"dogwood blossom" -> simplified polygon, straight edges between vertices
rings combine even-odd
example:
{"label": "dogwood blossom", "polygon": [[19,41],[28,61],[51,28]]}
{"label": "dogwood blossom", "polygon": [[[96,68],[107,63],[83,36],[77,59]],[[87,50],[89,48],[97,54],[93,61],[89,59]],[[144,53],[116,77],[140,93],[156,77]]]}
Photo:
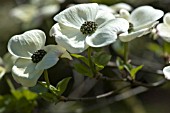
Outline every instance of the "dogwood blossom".
{"label": "dogwood blossom", "polygon": [[157,34],[165,40],[165,41],[170,42],[170,13],[166,13],[163,19],[163,23],[158,24],[157,29]]}
{"label": "dogwood blossom", "polygon": [[60,56],[61,57],[63,55],[68,58],[70,58],[64,55],[67,54],[66,49],[58,45],[49,45],[45,46],[46,37],[44,32],[40,30],[30,30],[20,35],[16,35],[11,38],[8,43],[8,51],[13,55],[17,57],[18,57],[13,67],[12,68],[12,75],[15,81],[23,85],[23,86],[30,87],[35,85],[38,79],[41,75],[43,73],[44,69],[47,69],[53,66],[58,62]]}
{"label": "dogwood blossom", "polygon": [[56,15],[54,18],[58,23],[57,23],[52,27],[50,31],[50,35],[55,37],[56,42],[60,45],[67,49],[69,52],[74,53],[80,53],[87,49],[89,46],[94,47],[102,47],[110,44],[117,40],[117,34],[121,32],[125,32],[127,31],[129,27],[129,22],[122,18],[115,18],[112,13],[107,12],[100,10],[98,4],[94,3],[90,3],[88,4],[81,4],[70,7]]}
{"label": "dogwood blossom", "polygon": [[149,6],[142,6],[137,8],[130,14],[126,11],[124,10],[119,12],[121,13],[120,16],[122,13],[122,17],[126,17],[126,18],[130,23],[130,27],[128,32],[120,34],[120,36],[119,36],[121,41],[126,42],[130,41],[136,38],[136,37],[140,37],[149,33],[150,31],[151,33],[151,29],[159,22],[157,20],[161,18],[163,16],[164,12],[158,9],[154,9],[153,7]]}

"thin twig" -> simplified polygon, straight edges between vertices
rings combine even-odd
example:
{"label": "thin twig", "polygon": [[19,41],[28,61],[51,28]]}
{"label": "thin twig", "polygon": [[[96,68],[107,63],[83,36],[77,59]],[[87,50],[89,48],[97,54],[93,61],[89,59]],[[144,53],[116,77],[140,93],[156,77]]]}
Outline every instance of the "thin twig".
{"label": "thin twig", "polygon": [[120,82],[124,82],[128,80],[126,79],[118,79],[112,78],[105,76],[104,76],[100,73],[97,77],[96,79],[109,81]]}
{"label": "thin twig", "polygon": [[110,91],[106,93],[93,97],[87,97],[77,98],[67,97],[61,96],[60,101],[66,101],[64,102],[71,101],[87,101],[99,99],[105,98],[114,94],[118,93],[120,91],[130,87],[132,85],[127,85],[119,89],[112,91]]}
{"label": "thin twig", "polygon": [[129,90],[115,96],[107,99],[106,100],[99,103],[93,104],[95,105],[90,105],[89,107],[85,107],[83,110],[83,112],[87,112],[97,109],[101,108],[116,102],[119,101],[123,100],[135,95],[139,94],[148,90],[149,89],[141,86],[138,86],[138,87],[131,89],[129,89]]}
{"label": "thin twig", "polygon": [[133,84],[136,85],[145,87],[150,88],[157,87],[163,85],[167,80],[164,78],[156,82],[152,83],[144,83],[137,81],[133,81]]}

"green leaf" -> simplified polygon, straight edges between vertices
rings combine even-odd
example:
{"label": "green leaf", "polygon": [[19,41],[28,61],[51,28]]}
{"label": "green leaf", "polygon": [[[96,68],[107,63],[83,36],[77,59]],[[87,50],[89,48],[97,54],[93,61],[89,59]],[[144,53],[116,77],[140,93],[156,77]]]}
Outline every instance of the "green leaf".
{"label": "green leaf", "polygon": [[84,66],[86,65],[76,63],[75,65],[74,63],[74,66],[75,70],[81,74],[89,77],[93,77],[93,74],[89,68],[90,67]]}
{"label": "green leaf", "polygon": [[164,51],[168,53],[169,55],[170,53],[170,43],[168,42],[164,42],[163,47],[164,47]]}
{"label": "green leaf", "polygon": [[58,83],[56,87],[58,92],[58,95],[64,94],[63,93],[66,89],[69,82],[71,78],[72,77],[68,77],[66,78],[65,78]]}
{"label": "green leaf", "polygon": [[28,100],[34,100],[39,96],[37,94],[27,89],[21,88],[16,90],[12,90],[12,92],[11,92],[14,97],[19,100],[19,99],[24,98],[26,98]]}
{"label": "green leaf", "polygon": [[70,55],[82,61],[88,66],[89,66],[89,62],[87,58],[81,55],[76,54],[72,54]]}
{"label": "green leaf", "polygon": [[58,92],[57,88],[52,85],[50,85],[49,88],[50,91],[57,96],[59,95]]}
{"label": "green leaf", "polygon": [[163,55],[163,48],[159,45],[155,43],[149,43],[147,46],[148,49],[153,52],[157,54],[158,55]]}
{"label": "green leaf", "polygon": [[59,101],[55,95],[51,93],[47,92],[42,92],[44,93],[39,93],[40,96],[45,100],[51,102],[58,102]]}
{"label": "green leaf", "polygon": [[138,66],[130,70],[130,72],[132,79],[135,79],[136,75],[137,72],[143,68],[143,65],[139,65],[141,66]]}
{"label": "green leaf", "polygon": [[32,92],[29,90],[25,89],[24,91],[23,89],[23,94],[26,99],[29,100],[35,100],[38,96],[36,93]]}
{"label": "green leaf", "polygon": [[105,67],[103,65],[95,64],[96,66],[96,70],[99,71],[103,69]]}
{"label": "green leaf", "polygon": [[110,61],[111,57],[111,55],[107,54],[104,52],[97,52],[92,58],[93,62],[98,65],[106,66],[109,61]]}
{"label": "green leaf", "polygon": [[128,71],[130,74],[131,70],[130,66],[126,65],[123,65],[123,69],[127,69],[125,70]]}
{"label": "green leaf", "polygon": [[52,85],[49,85],[49,87],[45,81],[39,81],[40,84],[44,87],[48,89],[54,94],[57,96],[58,94],[57,88]]}
{"label": "green leaf", "polygon": [[23,97],[23,94],[18,90],[12,90],[11,92],[14,97],[19,100],[19,99]]}
{"label": "green leaf", "polygon": [[[37,105],[36,98],[38,96],[34,96],[32,94],[32,92],[30,93],[30,91],[28,89],[20,88],[16,90],[14,90],[16,91],[12,90],[12,96],[11,94],[0,96],[0,113],[32,113],[35,108]],[[27,92],[32,95],[27,95],[28,94],[28,93],[26,93],[26,95],[25,94],[25,90]],[[31,96],[33,96],[34,97],[30,97]]]}

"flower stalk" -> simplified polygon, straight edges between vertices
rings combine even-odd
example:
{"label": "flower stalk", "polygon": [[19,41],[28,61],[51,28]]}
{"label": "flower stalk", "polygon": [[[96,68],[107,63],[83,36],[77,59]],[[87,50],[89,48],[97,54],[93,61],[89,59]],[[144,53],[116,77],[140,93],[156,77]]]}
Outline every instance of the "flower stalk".
{"label": "flower stalk", "polygon": [[48,75],[48,71],[46,70],[44,70],[44,77],[48,87],[50,86],[50,83]]}
{"label": "flower stalk", "polygon": [[93,62],[92,61],[91,57],[92,53],[92,48],[90,46],[88,49],[88,59],[90,68],[93,74],[94,77],[96,74],[95,66]]}
{"label": "flower stalk", "polygon": [[6,81],[8,85],[9,86],[11,91],[14,91],[15,89],[15,88],[12,82],[9,78],[10,77],[5,76]]}

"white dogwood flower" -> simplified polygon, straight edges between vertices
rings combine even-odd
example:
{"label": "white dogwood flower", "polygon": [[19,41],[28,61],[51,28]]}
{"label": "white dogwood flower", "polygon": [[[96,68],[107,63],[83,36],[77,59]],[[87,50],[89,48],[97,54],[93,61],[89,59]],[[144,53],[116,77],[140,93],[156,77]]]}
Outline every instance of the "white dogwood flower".
{"label": "white dogwood flower", "polygon": [[170,80],[170,66],[167,66],[163,68],[163,72],[166,79]]}
{"label": "white dogwood flower", "polygon": [[127,11],[124,10],[119,12],[122,14],[119,14],[123,17],[127,17],[126,18],[130,23],[130,27],[128,31],[128,32],[120,34],[120,40],[124,42],[127,42],[132,40],[138,37],[140,37],[149,33],[150,31],[151,33],[151,29],[159,22],[157,20],[161,18],[163,16],[164,12],[160,10],[156,9],[152,8],[154,7],[148,6],[142,6],[137,8],[129,15]]}
{"label": "white dogwood flower", "polygon": [[163,19],[163,23],[158,24],[157,29],[157,34],[165,40],[165,41],[170,42],[170,13],[166,13]]}
{"label": "white dogwood flower", "polygon": [[30,30],[20,35],[16,35],[11,38],[8,43],[8,51],[13,55],[18,57],[13,67],[12,68],[12,75],[15,81],[27,87],[31,87],[35,85],[36,85],[38,79],[41,75],[43,73],[44,69],[47,69],[55,65],[58,61],[60,56],[65,55],[66,51],[66,49],[58,45],[49,45],[45,46],[46,37],[44,32],[40,30]]}
{"label": "white dogwood flower", "polygon": [[117,34],[121,32],[125,32],[129,29],[129,24],[127,20],[120,18],[115,18],[112,13],[107,12],[100,10],[98,4],[94,3],[90,3],[88,4],[81,4],[70,7],[56,15],[54,18],[58,23],[57,23],[52,27],[50,31],[50,35],[55,37],[56,42],[60,45],[67,49],[69,52],[74,53],[80,53],[87,49],[89,46],[94,47],[102,47],[110,44],[114,42],[117,38]]}

